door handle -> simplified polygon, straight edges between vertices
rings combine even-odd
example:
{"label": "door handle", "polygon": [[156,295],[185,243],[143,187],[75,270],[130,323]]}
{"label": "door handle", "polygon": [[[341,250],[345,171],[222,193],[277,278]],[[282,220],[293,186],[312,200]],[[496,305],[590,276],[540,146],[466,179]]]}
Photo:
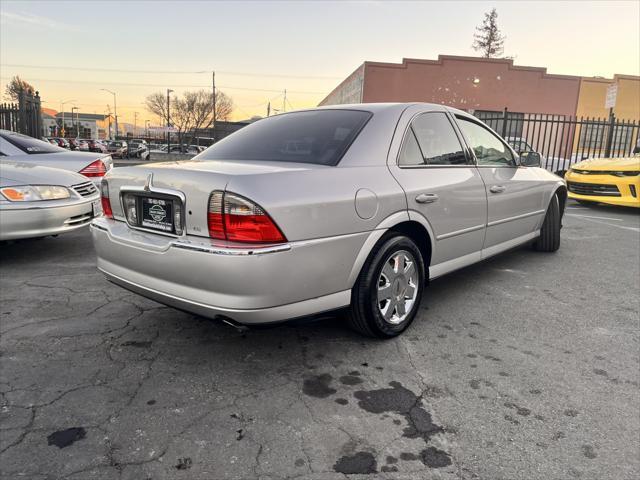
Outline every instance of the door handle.
{"label": "door handle", "polygon": [[423,193],[421,194],[420,194],[415,197],[415,201],[418,203],[425,204],[432,203],[438,200],[438,195],[436,194],[431,194]]}
{"label": "door handle", "polygon": [[490,192],[493,193],[503,193],[506,189],[507,188],[501,185],[495,185],[491,187],[490,188]]}

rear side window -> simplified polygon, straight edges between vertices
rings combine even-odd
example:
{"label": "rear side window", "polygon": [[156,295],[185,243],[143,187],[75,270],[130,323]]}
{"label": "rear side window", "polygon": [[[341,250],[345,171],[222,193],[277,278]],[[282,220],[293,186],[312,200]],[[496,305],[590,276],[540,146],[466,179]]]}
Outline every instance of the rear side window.
{"label": "rear side window", "polygon": [[59,147],[55,146],[48,142],[32,137],[16,133],[11,133],[0,136],[5,140],[27,154],[37,154],[56,153],[64,150]]}
{"label": "rear side window", "polygon": [[372,115],[370,112],[354,110],[316,110],[284,114],[260,120],[236,132],[210,147],[197,157],[198,160],[239,160],[297,162],[333,166],[337,164]]}
{"label": "rear side window", "polygon": [[431,112],[420,115],[413,120],[400,156],[400,165],[464,165],[468,162],[462,146],[446,114],[439,112]]}
{"label": "rear side window", "polygon": [[501,166],[515,166],[514,158],[509,148],[494,134],[486,128],[474,122],[458,116],[458,125],[468,140],[470,146],[473,150],[477,159],[478,165]]}

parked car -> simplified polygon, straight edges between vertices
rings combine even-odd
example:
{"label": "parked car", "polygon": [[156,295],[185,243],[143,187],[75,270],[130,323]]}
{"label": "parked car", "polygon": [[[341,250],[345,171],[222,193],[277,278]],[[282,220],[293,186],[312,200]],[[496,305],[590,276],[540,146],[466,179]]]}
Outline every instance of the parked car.
{"label": "parked car", "polygon": [[108,150],[107,146],[102,142],[103,141],[91,139],[87,141],[89,151],[93,152],[102,153],[108,153]]}
{"label": "parked car", "polygon": [[78,144],[78,150],[81,151],[89,151],[89,147],[88,140],[86,139],[76,139]]}
{"label": "parked car", "polygon": [[69,145],[71,150],[78,150],[79,148],[79,143],[78,139],[73,138],[69,138],[68,141]]}
{"label": "parked car", "polygon": [[624,158],[599,158],[586,160],[573,165],[565,176],[569,197],[583,204],[603,203],[607,204],[640,208],[640,155]]}
{"label": "parked car", "polygon": [[150,156],[149,149],[146,141],[142,140],[135,140],[135,139],[128,142],[128,157],[140,158],[143,160],[149,160]]}
{"label": "parked car", "polygon": [[101,203],[98,187],[82,175],[64,170],[23,163],[3,161],[0,165],[0,240],[11,240],[62,234],[87,226],[95,216],[101,214]]}
{"label": "parked car", "polygon": [[[99,268],[113,282],[160,302],[202,315],[243,324],[272,323],[350,306],[349,324],[364,334],[388,338],[402,333],[415,318],[427,281],[528,242],[540,251],[552,252],[559,248],[561,223],[566,196],[564,181],[517,154],[493,131],[471,115],[455,109],[433,104],[359,104],[292,112],[259,120],[223,139],[189,162],[163,163],[113,169],[102,182],[104,217],[93,220],[91,229]],[[309,149],[292,151],[285,146],[292,140],[311,144]]]}
{"label": "parked car", "polygon": [[197,145],[189,145],[187,148],[186,152],[192,154],[196,154],[196,155],[203,152],[205,149],[206,151],[206,147]]}
{"label": "parked car", "polygon": [[102,178],[113,166],[111,155],[86,152],[72,152],[32,137],[5,130],[0,130],[0,161],[9,160],[13,162],[25,163],[63,169],[79,173],[89,178],[99,185]]}
{"label": "parked car", "polygon": [[53,145],[59,146],[59,145],[58,141],[54,138],[45,138],[44,141],[46,141]]}
{"label": "parked car", "polygon": [[123,141],[110,141],[107,147],[109,152],[113,158],[123,158],[128,157],[128,147],[127,142]]}
{"label": "parked car", "polygon": [[505,137],[505,139],[514,150],[519,154],[530,154],[539,155],[541,164],[542,167],[554,173],[562,178],[570,168],[572,164],[585,159],[582,153],[572,153],[568,158],[551,156],[553,157],[546,157],[537,152],[523,137]]}
{"label": "parked car", "polygon": [[60,137],[53,137],[49,140],[54,140],[59,147],[61,148],[70,149],[70,145],[68,140],[66,138]]}

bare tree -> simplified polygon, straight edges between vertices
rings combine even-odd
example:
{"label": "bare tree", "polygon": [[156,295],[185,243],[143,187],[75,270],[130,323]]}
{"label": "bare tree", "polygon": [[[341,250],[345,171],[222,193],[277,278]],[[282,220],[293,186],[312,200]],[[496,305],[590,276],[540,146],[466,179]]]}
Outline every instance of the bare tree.
{"label": "bare tree", "polygon": [[19,101],[19,95],[22,93],[33,96],[35,93],[35,88],[30,84],[16,75],[11,80],[7,85],[5,91],[5,97],[15,102]]}
{"label": "bare tree", "polygon": [[493,58],[500,57],[504,51],[503,46],[505,38],[501,33],[497,24],[498,13],[494,7],[489,13],[485,13],[485,17],[481,26],[476,27],[476,32],[474,35],[473,49],[481,52],[483,57],[488,58]]}
{"label": "bare tree", "polygon": [[223,92],[219,91],[216,94],[216,120],[227,121],[231,115],[233,111],[233,100]]}
{"label": "bare tree", "polygon": [[[171,125],[177,129],[180,144],[185,136],[189,134],[187,144],[191,143],[196,130],[210,127],[213,119],[213,94],[205,89],[193,92],[186,92],[180,97],[174,96],[170,98],[169,112]],[[147,96],[145,102],[147,109],[166,121],[167,115],[167,96],[162,92],[157,92]],[[216,120],[228,120],[233,111],[233,100],[223,92],[217,91],[216,96]]]}

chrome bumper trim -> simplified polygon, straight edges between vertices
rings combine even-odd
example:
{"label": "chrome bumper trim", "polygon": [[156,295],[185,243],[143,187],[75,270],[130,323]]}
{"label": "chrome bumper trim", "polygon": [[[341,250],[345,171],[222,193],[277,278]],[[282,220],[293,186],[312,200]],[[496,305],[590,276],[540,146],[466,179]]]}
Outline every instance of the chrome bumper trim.
{"label": "chrome bumper trim", "polygon": [[247,248],[233,248],[214,246],[199,245],[182,241],[171,242],[171,247],[193,251],[203,252],[212,254],[221,255],[258,255],[288,251],[292,248],[289,244],[285,244],[261,247]]}

